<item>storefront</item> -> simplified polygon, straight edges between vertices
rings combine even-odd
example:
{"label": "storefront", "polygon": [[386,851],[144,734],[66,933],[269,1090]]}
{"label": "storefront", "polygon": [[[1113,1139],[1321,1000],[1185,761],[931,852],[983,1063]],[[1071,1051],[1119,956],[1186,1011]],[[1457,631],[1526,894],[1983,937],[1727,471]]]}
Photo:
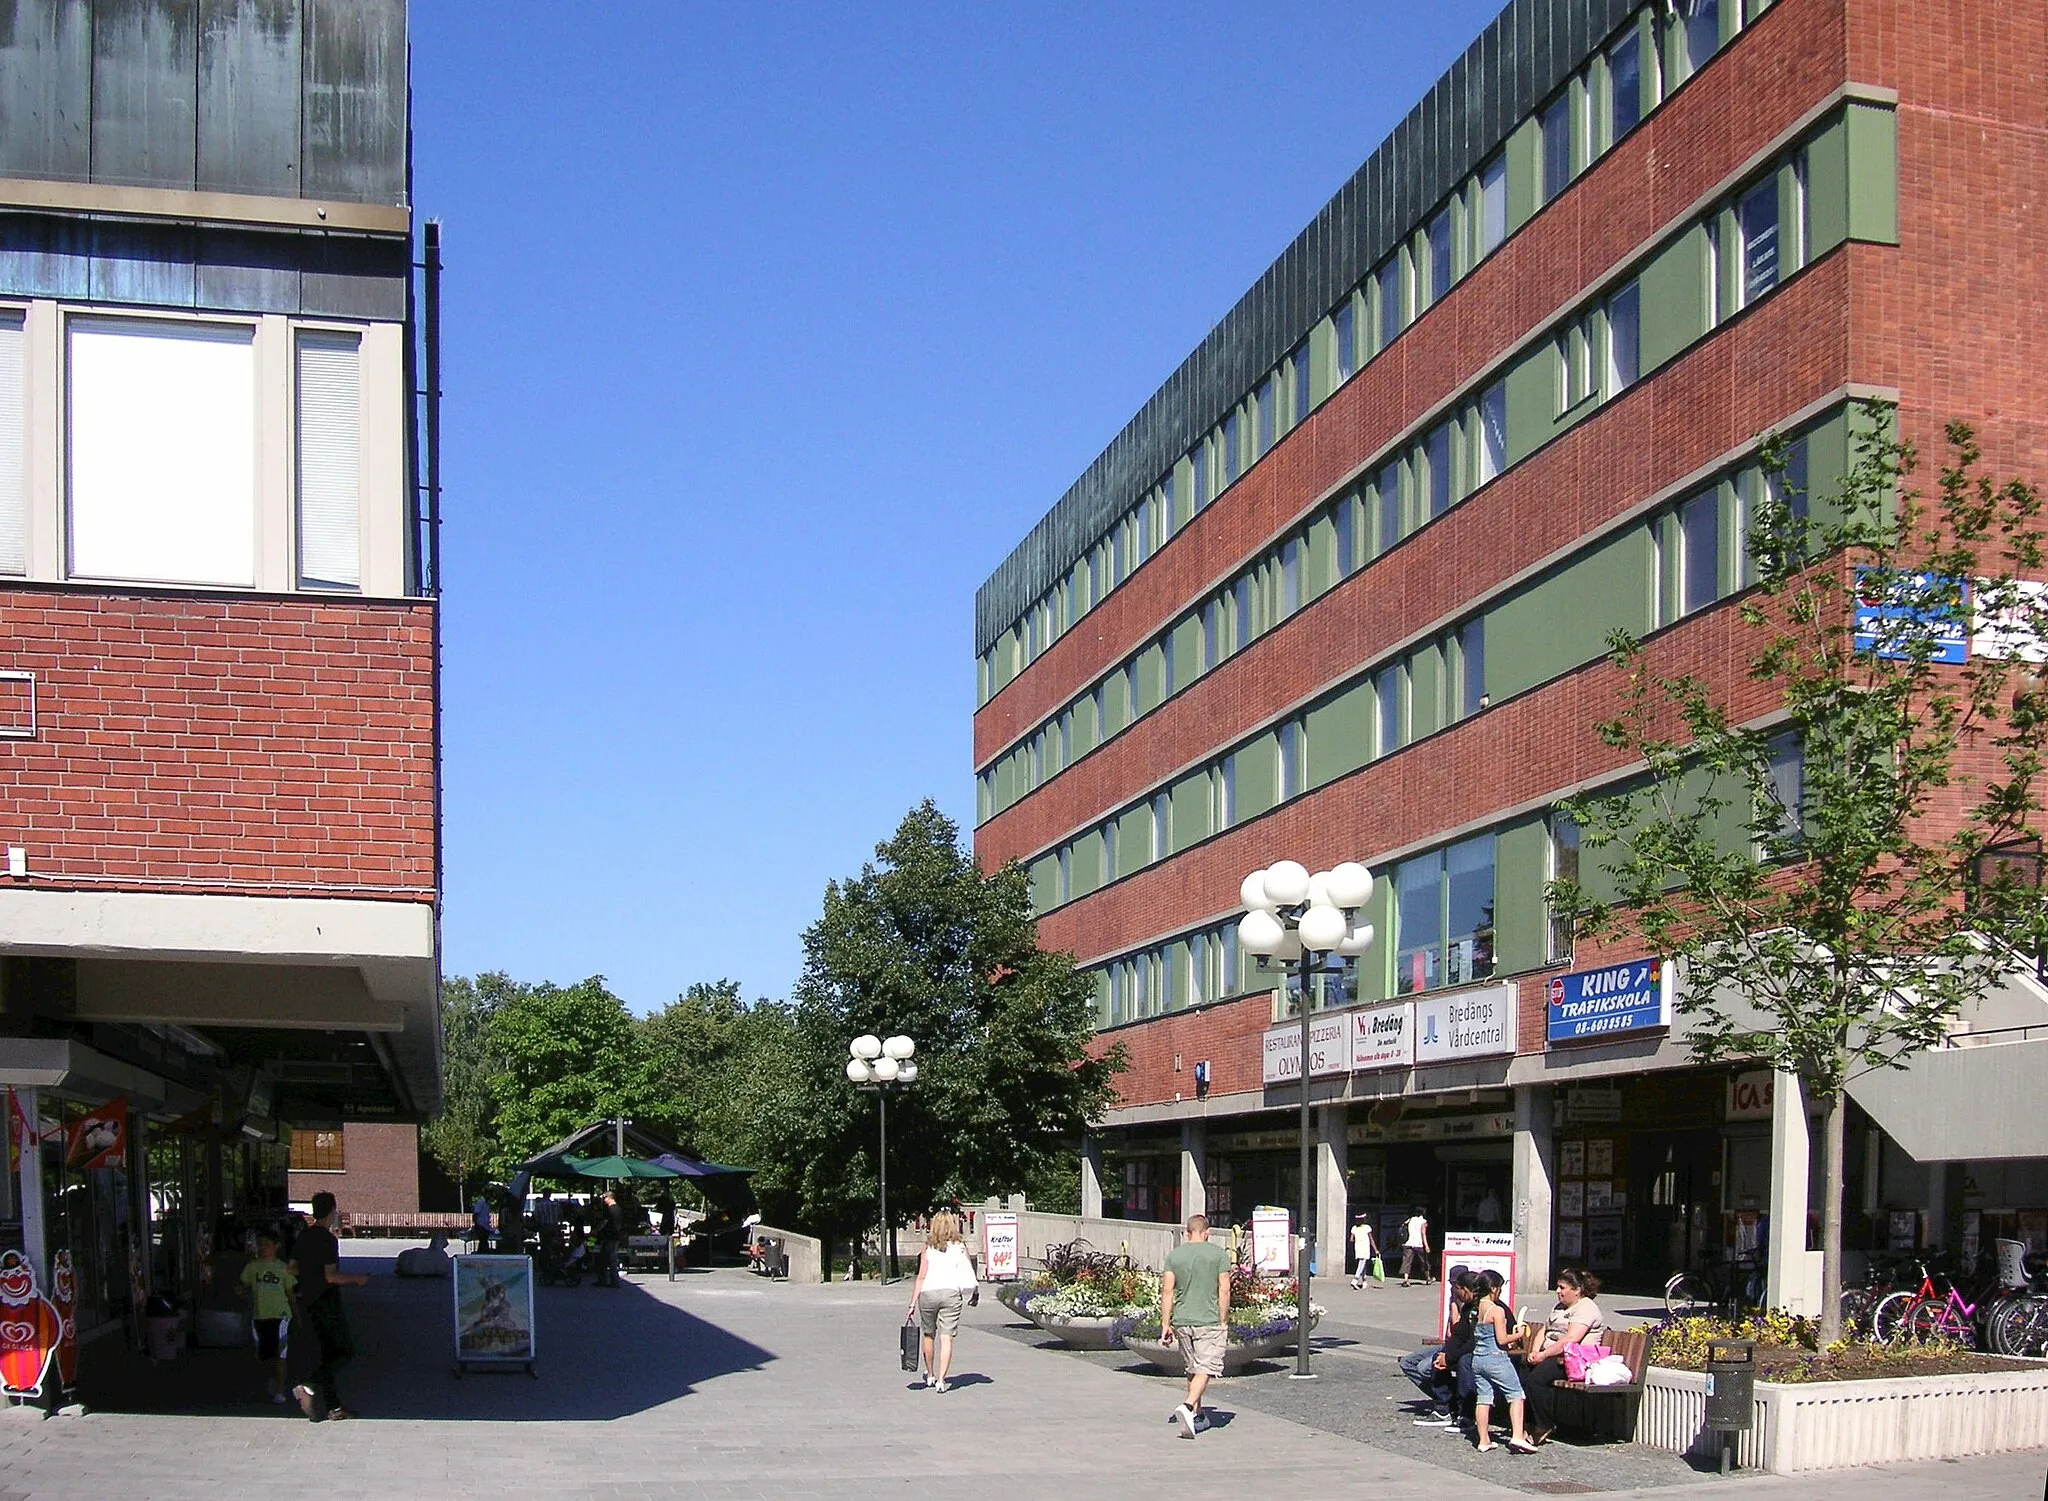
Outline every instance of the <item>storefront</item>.
{"label": "storefront", "polygon": [[1403,1097],[1354,1108],[1348,1139],[1347,1185],[1350,1215],[1371,1214],[1384,1246],[1392,1246],[1403,1222],[1419,1208],[1427,1215],[1437,1242],[1445,1232],[1506,1230],[1514,1199],[1512,1177],[1513,1112],[1504,1091],[1480,1092],[1477,1100],[1470,1091],[1447,1097]]}

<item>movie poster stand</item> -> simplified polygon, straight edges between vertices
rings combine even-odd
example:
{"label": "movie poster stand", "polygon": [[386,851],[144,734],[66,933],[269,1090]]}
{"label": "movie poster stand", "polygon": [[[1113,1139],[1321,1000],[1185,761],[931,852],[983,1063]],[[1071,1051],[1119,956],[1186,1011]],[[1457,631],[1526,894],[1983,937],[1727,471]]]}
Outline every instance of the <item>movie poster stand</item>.
{"label": "movie poster stand", "polygon": [[458,1380],[469,1370],[523,1371],[535,1377],[534,1271],[532,1257],[488,1254],[468,1254],[452,1257],[454,1373]]}

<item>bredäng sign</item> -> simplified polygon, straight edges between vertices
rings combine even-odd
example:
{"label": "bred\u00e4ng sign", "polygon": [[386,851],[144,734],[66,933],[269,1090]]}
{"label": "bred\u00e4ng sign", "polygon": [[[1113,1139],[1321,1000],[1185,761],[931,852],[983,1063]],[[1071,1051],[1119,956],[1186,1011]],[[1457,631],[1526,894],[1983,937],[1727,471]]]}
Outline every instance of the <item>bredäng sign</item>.
{"label": "bred\u00e4ng sign", "polygon": [[1397,1005],[1351,1013],[1350,1067],[1355,1071],[1412,1066],[1415,1058],[1414,1007],[1410,1002]]}

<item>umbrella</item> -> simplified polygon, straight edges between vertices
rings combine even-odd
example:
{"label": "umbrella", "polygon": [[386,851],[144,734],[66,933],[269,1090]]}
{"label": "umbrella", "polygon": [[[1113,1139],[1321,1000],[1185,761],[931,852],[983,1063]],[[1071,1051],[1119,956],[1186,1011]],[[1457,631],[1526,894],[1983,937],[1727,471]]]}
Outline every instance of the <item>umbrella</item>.
{"label": "umbrella", "polygon": [[629,1156],[611,1155],[589,1157],[566,1155],[561,1160],[562,1165],[579,1177],[610,1180],[623,1179],[670,1179],[682,1176],[676,1169],[656,1162]]}

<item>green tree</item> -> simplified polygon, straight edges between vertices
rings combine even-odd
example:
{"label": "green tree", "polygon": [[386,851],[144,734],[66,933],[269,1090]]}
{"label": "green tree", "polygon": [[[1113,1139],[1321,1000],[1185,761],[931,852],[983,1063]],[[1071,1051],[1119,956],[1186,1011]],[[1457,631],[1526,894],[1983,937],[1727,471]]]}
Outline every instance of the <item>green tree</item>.
{"label": "green tree", "polygon": [[1100,1059],[1088,1055],[1094,1011],[1092,987],[1068,956],[1038,948],[1024,872],[1015,864],[985,875],[959,841],[957,827],[928,801],[911,811],[858,877],[827,886],[821,918],[805,933],[806,962],[795,995],[789,1082],[774,1124],[781,1177],[772,1187],[793,1199],[802,1222],[831,1236],[872,1221],[876,1193],[877,1107],[844,1078],[849,1042],[862,1034],[911,1036],[917,1045],[918,1081],[889,1096],[890,1218],[898,1221],[944,1199],[1023,1190],[1069,1153],[1087,1125],[1109,1105],[1121,1051]]}
{"label": "green tree", "polygon": [[491,1047],[503,1064],[490,1083],[497,1114],[498,1154],[495,1165],[503,1171],[542,1148],[593,1122],[620,1115],[661,1134],[673,1131],[673,1102],[661,1085],[658,1069],[623,1001],[609,991],[600,975],[563,988],[548,983],[517,988],[493,1014],[488,1030]]}
{"label": "green tree", "polygon": [[[1617,635],[1613,660],[1625,675],[1620,714],[1599,728],[1605,744],[1648,769],[1639,781],[1568,804],[1588,851],[1584,877],[1552,885],[1551,901],[1596,939],[1638,938],[1682,963],[1680,1009],[1696,1059],[1758,1061],[1797,1075],[1804,1094],[1823,1108],[1823,1334],[1832,1341],[1840,1328],[1845,1087],[1860,1072],[1906,1065],[2005,977],[2016,950],[2037,951],[2042,938],[2039,893],[2009,879],[1974,880],[1987,849],[2036,840],[2042,807],[2043,704],[2025,660],[2040,661],[2044,621],[2039,595],[2019,582],[2043,568],[2039,497],[2029,485],[1990,481],[1968,428],[1948,428],[1951,457],[1932,498],[1907,486],[1917,456],[1893,437],[1889,408],[1861,411],[1857,457],[1838,493],[1811,504],[1783,483],[1784,449],[1773,443],[1765,466],[1779,478],[1747,538],[1759,588],[1741,604],[1750,681],[1720,694],[1695,675],[1660,673],[1642,643]],[[2003,648],[1945,664],[1943,646],[1987,616],[2005,622]],[[1858,644],[1857,599],[1879,604],[1877,621]]]}
{"label": "green tree", "polygon": [[491,1082],[503,1065],[490,1045],[489,1030],[493,1016],[506,1000],[523,989],[499,971],[476,976],[445,978],[441,992],[441,1017],[443,1036],[443,1107],[422,1131],[422,1142],[431,1156],[456,1183],[463,1202],[467,1203],[469,1182],[497,1157],[496,1101]]}

